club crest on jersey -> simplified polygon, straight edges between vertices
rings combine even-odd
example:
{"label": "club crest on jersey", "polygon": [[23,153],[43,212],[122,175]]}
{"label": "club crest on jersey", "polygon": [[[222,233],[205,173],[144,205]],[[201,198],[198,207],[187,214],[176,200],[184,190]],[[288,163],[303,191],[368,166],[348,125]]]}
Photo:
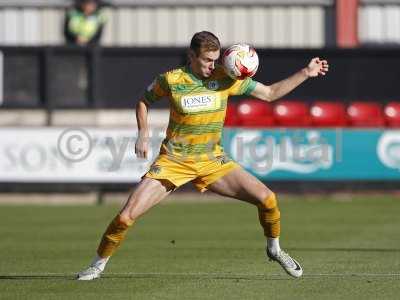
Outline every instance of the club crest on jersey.
{"label": "club crest on jersey", "polygon": [[219,87],[219,85],[217,81],[213,80],[214,81],[209,81],[208,84],[208,89],[213,90],[217,90]]}

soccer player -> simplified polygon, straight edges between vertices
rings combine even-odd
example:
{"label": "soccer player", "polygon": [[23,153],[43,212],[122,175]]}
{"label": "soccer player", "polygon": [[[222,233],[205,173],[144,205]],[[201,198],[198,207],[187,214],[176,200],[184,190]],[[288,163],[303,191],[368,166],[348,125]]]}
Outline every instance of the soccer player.
{"label": "soccer player", "polygon": [[160,75],[154,80],[136,106],[136,114],[139,133],[135,146],[135,152],[138,157],[146,158],[149,150],[149,131],[147,119],[149,105],[166,97],[170,103],[170,118],[166,137],[161,146],[159,155],[118,214],[112,221],[104,233],[97,250],[97,254],[90,266],[77,275],[78,280],[90,280],[100,277],[109,259],[124,239],[129,228],[136,222],[139,217],[177,188],[190,181],[202,192],[208,190],[255,205],[258,210],[259,220],[266,238],[266,253],[270,260],[278,262],[288,274],[294,277],[300,277],[303,271],[299,263],[280,248],[279,240],[280,232],[280,213],[277,203],[276,195],[259,180],[247,172],[225,154],[220,143],[228,97],[234,95],[249,95],[265,101],[273,101],[285,95],[309,78],[325,75],[328,70],[328,62],[314,57],[307,66],[286,79],[268,86],[248,78],[241,80],[235,80],[226,75],[222,67],[217,64],[221,48],[218,38],[210,32],[203,31],[195,34],[192,38],[189,51],[189,64]]}

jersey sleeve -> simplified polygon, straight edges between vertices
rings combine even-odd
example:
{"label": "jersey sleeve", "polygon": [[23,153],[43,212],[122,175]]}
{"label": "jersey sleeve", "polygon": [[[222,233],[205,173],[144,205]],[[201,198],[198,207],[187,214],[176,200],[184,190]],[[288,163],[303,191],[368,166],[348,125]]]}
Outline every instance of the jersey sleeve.
{"label": "jersey sleeve", "polygon": [[147,88],[144,94],[144,100],[148,103],[146,104],[151,104],[157,101],[163,97],[167,96],[171,93],[170,92],[169,86],[165,74],[162,74],[157,76],[154,80]]}
{"label": "jersey sleeve", "polygon": [[256,81],[255,81],[248,77],[249,78],[247,78],[243,80],[236,80],[230,88],[229,90],[229,94],[233,96],[238,95],[250,95],[253,90],[255,89],[256,85]]}

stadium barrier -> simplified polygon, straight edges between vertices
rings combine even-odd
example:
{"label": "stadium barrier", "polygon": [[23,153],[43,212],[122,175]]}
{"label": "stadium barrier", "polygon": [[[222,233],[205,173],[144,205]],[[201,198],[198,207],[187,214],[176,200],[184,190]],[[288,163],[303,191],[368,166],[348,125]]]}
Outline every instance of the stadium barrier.
{"label": "stadium barrier", "polygon": [[2,52],[0,50],[0,107],[3,104],[4,94],[3,81],[4,83],[4,56]]}
{"label": "stadium barrier", "polygon": [[312,180],[316,181],[371,180],[400,180],[400,131],[376,129],[347,129],[342,128],[330,129],[286,129],[254,130],[241,128],[224,131],[224,146],[226,151],[245,168],[262,180]]}
{"label": "stadium barrier", "polygon": [[[272,181],[400,181],[400,131],[377,129],[278,129],[270,130],[237,128],[224,130],[223,141],[225,151],[245,168],[262,180]],[[131,184],[139,181],[141,177],[147,170],[158,152],[160,144],[164,138],[164,130],[153,128],[150,143],[151,150],[148,159],[138,159],[133,153],[137,130],[124,128],[103,129],[95,128],[44,127],[42,128],[0,128],[0,153],[3,158],[0,165],[0,183],[41,183],[45,184],[56,183],[64,183]]]}

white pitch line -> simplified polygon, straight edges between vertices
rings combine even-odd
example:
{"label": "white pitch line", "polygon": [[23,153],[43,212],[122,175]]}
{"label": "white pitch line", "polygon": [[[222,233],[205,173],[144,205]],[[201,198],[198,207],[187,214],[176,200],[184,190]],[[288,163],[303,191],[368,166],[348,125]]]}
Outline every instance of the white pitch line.
{"label": "white pitch line", "polygon": [[345,273],[343,274],[337,273],[335,274],[303,274],[303,276],[308,277],[397,277],[399,276],[400,278],[400,273],[354,273]]}
{"label": "white pitch line", "polygon": [[[110,277],[114,276],[119,277],[132,277],[151,276],[158,277],[178,276],[185,277],[214,277],[238,279],[243,278],[257,278],[280,277],[284,278],[289,276],[285,274],[239,274],[217,273],[104,273],[102,277]],[[331,273],[333,274],[324,273],[306,274],[301,277],[309,278],[316,277],[400,277],[400,273]],[[13,273],[11,274],[0,274],[0,280],[2,276],[3,277],[22,277],[20,278],[29,277],[75,277],[77,273],[35,273],[23,274]]]}
{"label": "white pitch line", "polygon": [[[249,277],[247,278],[256,277],[289,277],[285,274],[238,274],[216,273],[104,273],[104,276],[139,276],[183,276],[193,277],[197,276],[202,277],[221,277],[241,278]],[[302,278],[303,277],[400,277],[400,273],[344,273],[342,274],[338,273],[333,274],[303,274]]]}

